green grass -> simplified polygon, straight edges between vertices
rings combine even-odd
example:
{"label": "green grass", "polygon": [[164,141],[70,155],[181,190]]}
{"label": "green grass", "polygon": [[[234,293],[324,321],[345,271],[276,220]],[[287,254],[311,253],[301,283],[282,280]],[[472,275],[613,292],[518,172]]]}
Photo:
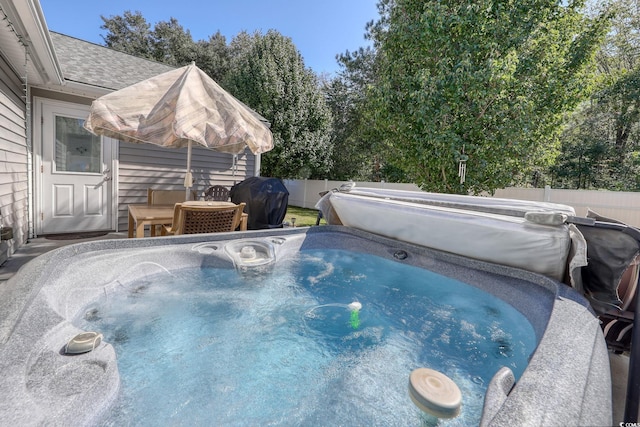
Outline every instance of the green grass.
{"label": "green grass", "polygon": [[[310,209],[297,207],[293,206],[288,206],[284,221],[291,224],[291,218],[295,218],[295,227],[304,226],[314,226],[316,223],[318,212],[318,210],[314,209]],[[319,225],[327,225],[323,218]]]}

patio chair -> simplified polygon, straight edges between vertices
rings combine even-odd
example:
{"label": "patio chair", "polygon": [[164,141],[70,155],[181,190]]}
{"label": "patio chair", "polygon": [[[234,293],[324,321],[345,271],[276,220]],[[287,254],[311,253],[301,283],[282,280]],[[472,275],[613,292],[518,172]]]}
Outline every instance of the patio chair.
{"label": "patio chair", "polygon": [[[181,190],[164,190],[148,188],[147,193],[147,204],[152,205],[174,205],[185,201],[185,191]],[[156,236],[156,226],[151,226],[150,233],[152,237]]]}
{"label": "patio chair", "polygon": [[[147,203],[154,205],[172,205],[176,203],[180,203],[185,201],[185,190],[160,190],[148,188],[147,195]],[[197,192],[192,190],[191,195],[194,201],[197,197]]]}
{"label": "patio chair", "polygon": [[204,193],[204,201],[228,201],[230,196],[230,191],[228,188],[221,185],[215,185],[208,188]]}
{"label": "patio chair", "polygon": [[174,235],[225,232],[235,231],[239,227],[245,203],[241,203],[233,206],[209,206],[204,203],[179,203],[175,205],[173,221],[171,226],[163,225],[162,231],[162,235]]}

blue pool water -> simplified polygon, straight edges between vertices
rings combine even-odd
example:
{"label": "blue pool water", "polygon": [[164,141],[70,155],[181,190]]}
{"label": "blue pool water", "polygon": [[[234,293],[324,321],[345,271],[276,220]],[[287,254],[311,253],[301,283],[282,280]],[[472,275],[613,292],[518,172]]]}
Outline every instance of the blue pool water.
{"label": "blue pool water", "polygon": [[[423,366],[443,372],[455,381],[463,393],[462,415],[440,425],[475,425],[479,423],[486,386],[499,367],[509,366],[518,379],[537,343],[532,326],[517,310],[486,292],[429,271],[366,254],[326,249],[300,252],[295,258],[280,261],[267,271],[241,273],[231,269],[184,269],[152,276],[125,286],[88,307],[76,324],[83,329],[99,331],[116,350],[121,378],[121,395],[102,425],[293,425],[360,425],[411,426],[433,421],[422,415],[409,398],[407,389],[410,371]],[[346,306],[357,300],[363,307],[355,316]]]}

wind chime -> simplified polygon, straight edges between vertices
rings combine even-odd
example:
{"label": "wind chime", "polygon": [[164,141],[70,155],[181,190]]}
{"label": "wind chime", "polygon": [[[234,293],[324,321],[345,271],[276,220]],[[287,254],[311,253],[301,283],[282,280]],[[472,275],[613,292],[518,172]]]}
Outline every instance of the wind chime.
{"label": "wind chime", "polygon": [[458,175],[460,178],[460,184],[464,184],[466,177],[466,163],[468,159],[468,155],[465,154],[464,149],[464,145],[463,145],[461,154],[460,154],[458,158],[459,166],[458,171]]}

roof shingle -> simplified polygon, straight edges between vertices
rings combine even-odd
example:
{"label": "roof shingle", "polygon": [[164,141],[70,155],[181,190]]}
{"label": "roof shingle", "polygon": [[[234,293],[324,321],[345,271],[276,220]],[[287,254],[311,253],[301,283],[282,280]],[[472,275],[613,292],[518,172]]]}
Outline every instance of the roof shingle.
{"label": "roof shingle", "polygon": [[55,32],[50,32],[57,58],[62,69],[64,79],[70,81],[113,90],[117,90],[162,73],[175,69],[171,66],[145,59],[140,58],[99,45]]}

